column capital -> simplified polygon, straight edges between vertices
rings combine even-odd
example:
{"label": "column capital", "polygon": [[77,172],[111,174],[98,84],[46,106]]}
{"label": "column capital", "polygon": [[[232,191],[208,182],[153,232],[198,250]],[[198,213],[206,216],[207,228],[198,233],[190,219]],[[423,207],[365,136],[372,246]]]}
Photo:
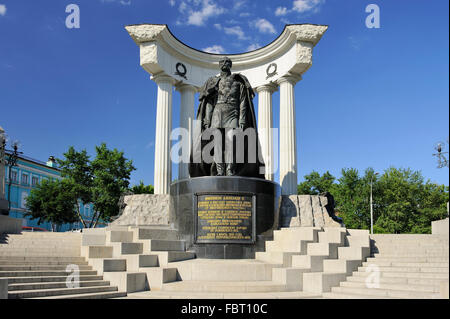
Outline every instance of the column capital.
{"label": "column capital", "polygon": [[159,73],[155,75],[152,75],[150,78],[158,84],[159,83],[169,83],[173,85],[175,84],[176,80],[170,76],[164,73]]}
{"label": "column capital", "polygon": [[276,81],[279,85],[283,83],[288,82],[294,85],[299,81],[302,79],[301,75],[293,74],[287,74],[281,77]]}
{"label": "column capital", "polygon": [[181,82],[182,83],[177,84],[176,86],[176,90],[180,92],[187,91],[193,91],[194,93],[198,91],[198,88],[192,85]]}
{"label": "column capital", "polygon": [[265,91],[270,92],[271,94],[278,90],[278,86],[277,85],[273,83],[268,83],[270,84],[267,84],[260,86],[254,89],[258,93]]}

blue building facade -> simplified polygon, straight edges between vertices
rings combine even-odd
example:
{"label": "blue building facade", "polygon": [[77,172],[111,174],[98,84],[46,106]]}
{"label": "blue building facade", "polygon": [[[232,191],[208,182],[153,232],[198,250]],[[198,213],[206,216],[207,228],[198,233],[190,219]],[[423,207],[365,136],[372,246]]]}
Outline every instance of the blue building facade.
{"label": "blue building facade", "polygon": [[[5,166],[5,198],[10,200],[10,204],[9,217],[18,218],[22,219],[22,225],[26,227],[37,227],[50,231],[54,230],[59,231],[66,231],[74,229],[80,229],[84,227],[80,221],[72,224],[57,225],[52,225],[48,222],[43,222],[39,225],[37,219],[33,219],[23,216],[26,211],[26,200],[32,189],[36,187],[44,180],[54,180],[61,179],[60,171],[56,166],[55,160],[51,157],[48,162],[44,162],[27,157],[20,154],[16,166],[11,168],[11,175],[9,173],[10,168]],[[90,222],[95,214],[92,203],[85,204],[80,201],[79,204],[81,214],[86,223]],[[102,227],[106,224],[98,222],[98,227]],[[5,155],[8,157],[8,153]],[[11,176],[11,180],[8,178]]]}

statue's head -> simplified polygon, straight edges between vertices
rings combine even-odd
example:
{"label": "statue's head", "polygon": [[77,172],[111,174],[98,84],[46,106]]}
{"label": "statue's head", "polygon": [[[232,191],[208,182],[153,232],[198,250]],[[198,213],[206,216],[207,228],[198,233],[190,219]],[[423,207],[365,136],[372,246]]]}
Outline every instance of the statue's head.
{"label": "statue's head", "polygon": [[231,70],[232,66],[232,62],[230,58],[226,57],[223,57],[219,62],[219,66],[222,71],[226,71]]}

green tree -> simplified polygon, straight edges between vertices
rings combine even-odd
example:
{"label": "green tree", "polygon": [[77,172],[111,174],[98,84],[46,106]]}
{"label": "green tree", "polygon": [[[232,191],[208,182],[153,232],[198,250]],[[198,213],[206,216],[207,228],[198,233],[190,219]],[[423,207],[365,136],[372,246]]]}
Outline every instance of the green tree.
{"label": "green tree", "polygon": [[332,188],[335,180],[335,177],[328,172],[328,171],[321,176],[318,172],[314,171],[304,177],[306,180],[298,185],[298,194],[311,195],[317,195],[323,192],[327,191],[331,193]]}
{"label": "green tree", "polygon": [[96,227],[97,223],[101,219],[107,222],[119,213],[119,208],[118,204],[121,194],[128,190],[130,174],[136,168],[132,165],[132,161],[125,158],[124,153],[115,149],[111,150],[107,148],[106,144],[102,143],[100,146],[96,146],[96,157],[91,163],[91,170],[93,178],[92,195],[92,201],[94,205],[94,209],[96,216],[92,219],[94,222],[93,227]]}
{"label": "green tree", "polygon": [[[57,161],[61,170],[61,175],[72,187],[71,191],[75,199],[78,199],[84,204],[92,203],[92,190],[94,177],[92,171],[90,160],[86,150],[79,152],[77,152],[72,145],[67,152],[63,154],[65,159],[57,159]],[[86,229],[88,227],[81,213],[81,209],[80,202],[77,200],[77,214],[80,221]]]}
{"label": "green tree", "polygon": [[305,181],[299,185],[299,193],[306,194],[318,194],[323,191],[328,191],[335,197],[336,211],[343,220],[347,228],[364,229],[370,229],[370,186],[373,182],[373,199],[374,233],[431,233],[431,221],[445,218],[447,214],[446,204],[449,197],[449,187],[442,185],[437,185],[425,180],[420,172],[409,169],[399,169],[391,167],[380,176],[376,175],[372,168],[366,169],[362,177],[357,170],[352,168],[341,170],[341,177],[336,181],[328,176],[320,176],[317,172],[313,172],[305,177]]}
{"label": "green tree", "polygon": [[41,184],[37,187],[32,189],[26,201],[26,205],[27,211],[24,215],[38,220],[38,224],[45,222],[50,222],[53,229],[55,225],[60,225],[66,223],[72,223],[78,221],[77,212],[77,200],[73,192],[73,185],[71,185],[70,181],[61,180],[53,181],[43,180]]}
{"label": "green tree", "polygon": [[134,194],[154,194],[154,187],[151,185],[145,185],[143,181],[141,180],[139,184],[134,186],[130,188],[130,191]]}

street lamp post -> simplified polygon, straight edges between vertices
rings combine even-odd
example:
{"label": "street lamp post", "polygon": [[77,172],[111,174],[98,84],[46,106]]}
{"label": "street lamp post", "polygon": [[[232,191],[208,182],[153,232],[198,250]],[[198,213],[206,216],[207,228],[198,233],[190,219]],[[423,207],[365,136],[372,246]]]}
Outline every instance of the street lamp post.
{"label": "street lamp post", "polygon": [[377,173],[376,173],[372,175],[370,183],[370,210],[371,228],[371,234],[373,234],[373,197],[372,193],[373,187],[373,177],[379,174]]}
{"label": "street lamp post", "polygon": [[6,142],[4,140],[3,145],[3,152],[8,151],[8,156],[5,161],[7,166],[8,166],[8,199],[7,197],[8,205],[8,215],[11,208],[11,201],[10,199],[11,195],[12,173],[12,167],[17,166],[17,162],[19,155],[24,153],[18,151],[19,146],[19,142],[15,140],[12,144],[12,146],[13,150],[6,150],[5,145]]}

